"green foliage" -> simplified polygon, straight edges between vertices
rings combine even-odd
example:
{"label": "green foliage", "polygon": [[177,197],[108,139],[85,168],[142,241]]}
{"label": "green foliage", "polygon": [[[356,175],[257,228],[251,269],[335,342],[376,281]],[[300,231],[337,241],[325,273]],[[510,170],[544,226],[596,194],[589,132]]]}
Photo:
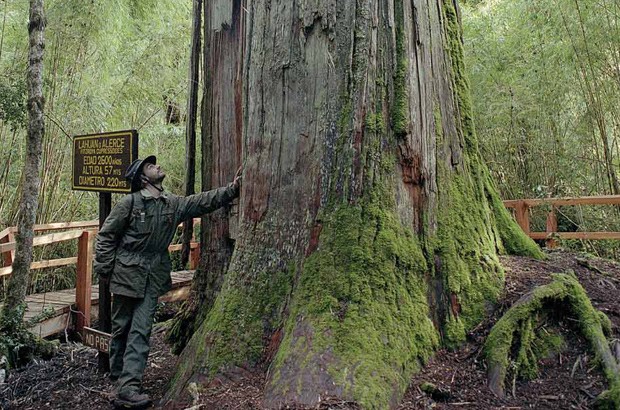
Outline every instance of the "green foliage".
{"label": "green foliage", "polygon": [[35,325],[50,318],[55,317],[56,313],[55,309],[51,306],[45,306],[39,314],[31,318],[26,322],[25,323],[25,327],[27,328]]}
{"label": "green foliage", "polygon": [[[69,289],[75,287],[76,275],[76,265],[53,267],[48,268],[31,270],[27,290],[27,294],[36,293],[41,293],[64,289]],[[33,248],[33,260],[47,260],[64,258],[77,255],[77,241],[74,240]],[[5,299],[6,286],[0,289],[0,301]],[[92,283],[97,283],[95,277]]]}
{"label": "green foliage", "polygon": [[[182,109],[179,116],[184,117],[186,96],[191,16],[191,4],[172,1],[116,0],[88,2],[77,0],[46,0],[46,43],[44,59],[44,93],[46,100],[46,134],[44,140],[38,222],[52,222],[95,218],[98,204],[96,194],[71,190],[71,136],[95,132],[134,128],[140,131],[140,155],[159,154],[160,162],[169,173],[166,187],[176,193],[182,193],[183,158],[185,145],[184,124],[166,124],[167,99]],[[17,193],[25,145],[25,69],[27,62],[28,35],[25,22],[28,18],[28,2],[2,2],[0,14],[6,13],[6,21],[1,32],[0,67],[0,145],[12,148],[0,151],[0,164],[9,164],[12,171],[5,173],[0,165],[0,186],[4,192]],[[15,225],[18,195],[0,199],[0,225]],[[13,127],[17,133],[6,132]]]}
{"label": "green foliage", "polygon": [[[567,156],[566,149],[570,148],[568,124],[573,121],[573,92],[577,83],[572,76],[573,67],[567,64],[570,43],[566,43],[560,17],[553,9],[562,8],[550,2],[503,1],[492,4],[485,2],[473,9],[464,6],[464,18],[466,62],[473,84],[474,113],[478,132],[484,136],[482,146],[484,155],[505,198],[532,196],[537,186],[545,190],[544,194],[565,195],[566,178],[573,179],[576,188],[580,172],[571,173],[584,165]],[[566,166],[565,172],[553,175],[551,170],[556,171]],[[564,117],[565,124],[558,123]]]}
{"label": "green foliage", "polygon": [[19,362],[20,350],[28,345],[20,333],[25,331],[22,321],[23,314],[27,305],[23,304],[7,315],[5,315],[0,311],[0,329],[2,330],[0,333],[0,357],[4,356],[7,357],[9,367],[15,367]]}
{"label": "green foliage", "polygon": [[[45,128],[37,223],[93,219],[97,217],[98,201],[96,193],[73,191],[71,184],[72,150],[71,135],[135,128],[140,130],[139,156],[154,153],[168,174],[165,185],[168,190],[178,194],[183,193],[184,157],[185,145],[184,124],[166,124],[166,98],[181,108],[180,115],[183,119],[186,95],[191,16],[191,3],[148,0],[111,0],[91,2],[76,0],[46,0],[46,18],[44,66]],[[5,2],[0,3],[0,94],[0,176],[0,190],[7,195],[0,195],[0,229],[16,225],[22,166],[25,150],[26,120],[26,74],[28,43],[28,2]],[[33,271],[28,291],[48,291],[73,287],[75,275],[74,266]],[[35,249],[35,260],[61,258],[74,254],[75,242],[60,244]]]}
{"label": "green foliage", "polygon": [[[552,1],[510,0],[466,1],[462,7],[465,47],[465,65],[472,83],[473,111],[483,154],[504,199],[599,195],[616,193],[614,182],[620,162],[617,140],[620,135],[620,116],[616,107],[620,96],[620,84],[617,80],[618,57],[620,49],[620,27],[617,23],[617,3],[613,0]],[[578,213],[583,217],[576,220],[578,230],[620,231],[620,219],[614,209],[598,210],[591,206],[572,211],[565,208],[564,212]],[[601,255],[617,256],[617,248],[600,240],[595,244],[579,242],[566,243],[562,246],[594,249]],[[545,226],[545,215],[534,218],[532,223]]]}
{"label": "green foliage", "polygon": [[24,78],[15,78],[7,77],[0,80],[0,120],[8,125],[13,129],[24,128],[26,119],[26,86]]}

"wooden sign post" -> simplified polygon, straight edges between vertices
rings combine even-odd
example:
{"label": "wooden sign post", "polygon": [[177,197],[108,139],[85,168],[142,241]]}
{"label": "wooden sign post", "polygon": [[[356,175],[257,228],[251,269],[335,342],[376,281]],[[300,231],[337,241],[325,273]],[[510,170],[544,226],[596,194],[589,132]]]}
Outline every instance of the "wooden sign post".
{"label": "wooden sign post", "polygon": [[[98,282],[99,286],[99,296],[98,315],[99,331],[110,334],[111,332],[111,294],[109,284],[109,282],[100,277]],[[111,193],[107,192],[103,193],[99,193],[99,226],[100,230],[111,210]],[[109,372],[109,354],[107,350],[101,352],[98,356],[98,368],[103,372]],[[87,338],[84,335],[84,340]]]}
{"label": "wooden sign post", "polygon": [[[73,189],[99,192],[99,225],[100,229],[111,210],[111,193],[131,193],[131,186],[124,177],[128,167],[138,156],[138,134],[136,130],[122,131],[75,136],[73,140]],[[111,297],[109,284],[99,278],[99,332],[97,337],[93,339],[93,330],[89,328],[84,329],[82,335],[85,342],[93,340],[103,340],[111,331]],[[107,350],[108,343],[103,350],[103,344],[93,342],[92,346],[99,348],[99,370],[104,371],[109,371],[109,358]]]}

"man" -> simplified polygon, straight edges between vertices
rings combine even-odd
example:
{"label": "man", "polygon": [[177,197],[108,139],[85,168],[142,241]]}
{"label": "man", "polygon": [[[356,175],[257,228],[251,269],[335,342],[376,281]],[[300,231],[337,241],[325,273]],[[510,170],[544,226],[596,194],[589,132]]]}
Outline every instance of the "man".
{"label": "man", "polygon": [[180,222],[211,212],[229,203],[238,196],[241,182],[240,169],[232,182],[228,186],[186,197],[179,197],[164,191],[162,183],[166,175],[158,164],[154,155],[142,160],[136,159],[127,170],[126,177],[130,183],[132,193],[122,198],[113,209],[98,234],[94,267],[96,272],[110,283],[110,290],[113,295],[112,312],[112,337],[110,349],[110,379],[118,382],[115,405],[130,408],[148,406],[151,402],[148,395],[139,393],[150,347],[149,342],[158,297],[171,289],[171,265],[168,248]]}

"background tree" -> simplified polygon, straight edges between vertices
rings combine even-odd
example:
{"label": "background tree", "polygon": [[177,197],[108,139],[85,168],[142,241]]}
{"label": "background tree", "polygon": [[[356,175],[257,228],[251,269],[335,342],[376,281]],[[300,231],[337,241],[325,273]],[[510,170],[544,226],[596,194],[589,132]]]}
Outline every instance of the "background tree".
{"label": "background tree", "polygon": [[22,176],[22,186],[19,211],[18,228],[16,235],[16,250],[12,276],[8,285],[8,293],[0,317],[0,355],[7,355],[10,362],[13,366],[23,352],[19,351],[21,347],[31,348],[22,341],[33,339],[23,327],[22,321],[25,309],[24,302],[29,278],[30,266],[32,259],[34,233],[33,228],[35,221],[38,202],[39,172],[42,150],[42,143],[44,132],[44,102],[42,85],[43,71],[43,52],[45,44],[44,36],[45,22],[43,0],[30,0],[30,11],[28,23],[29,44],[27,80],[28,96],[28,118],[27,149]]}
{"label": "background tree", "polygon": [[[189,77],[187,117],[186,126],[186,147],[185,170],[185,195],[191,195],[195,193],[196,171],[196,133],[198,101],[199,81],[199,65],[201,53],[202,0],[194,0],[192,12],[192,35],[188,79]],[[181,253],[181,265],[185,266],[189,259],[190,249],[190,244],[193,233],[193,220],[184,221],[183,228],[183,236],[182,240],[183,246]]]}
{"label": "background tree", "polygon": [[451,347],[464,339],[466,330],[480,321],[488,303],[496,299],[503,283],[503,272],[496,253],[506,251],[539,256],[541,251],[518,229],[504,208],[480,157],[471,114],[469,87],[464,72],[459,10],[454,0],[430,0],[415,2],[358,0],[351,4],[326,0],[293,2],[281,1],[217,0],[205,3],[205,77],[203,123],[203,185],[220,185],[230,180],[237,166],[246,161],[245,174],[237,215],[216,214],[205,221],[205,252],[196,283],[212,284],[193,297],[207,302],[183,324],[197,328],[182,354],[169,399],[178,400],[191,382],[204,383],[216,374],[234,372],[236,367],[258,366],[269,370],[264,402],[270,406],[298,403],[314,405],[329,395],[352,400],[372,409],[397,404],[412,374],[442,342]]}

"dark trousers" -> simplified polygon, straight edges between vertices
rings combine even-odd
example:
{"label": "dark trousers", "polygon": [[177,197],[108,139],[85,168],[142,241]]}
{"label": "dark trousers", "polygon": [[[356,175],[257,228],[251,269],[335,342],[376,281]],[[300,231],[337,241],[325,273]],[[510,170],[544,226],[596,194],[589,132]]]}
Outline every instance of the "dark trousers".
{"label": "dark trousers", "polygon": [[110,348],[110,367],[111,377],[118,378],[118,393],[126,393],[140,390],[143,375],[150,349],[149,341],[158,300],[158,296],[149,281],[144,298],[134,298],[121,295],[114,295],[112,306],[112,338]]}

